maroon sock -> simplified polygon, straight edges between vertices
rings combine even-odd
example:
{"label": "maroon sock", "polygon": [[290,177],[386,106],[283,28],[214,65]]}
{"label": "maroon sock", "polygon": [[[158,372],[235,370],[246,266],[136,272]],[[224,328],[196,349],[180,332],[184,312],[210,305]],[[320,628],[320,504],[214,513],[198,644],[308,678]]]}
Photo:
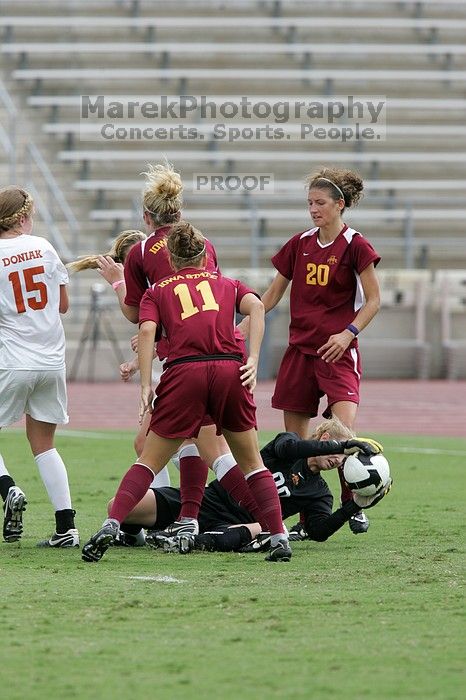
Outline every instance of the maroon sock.
{"label": "maroon sock", "polygon": [[269,526],[262,513],[252,493],[241,469],[235,464],[219,481],[220,484],[238,504],[247,509],[260,524],[263,530],[268,530]]}
{"label": "maroon sock", "polygon": [[197,519],[203,496],[208,475],[208,465],[198,456],[185,456],[180,459],[180,486],[181,510],[178,519],[184,517]]}
{"label": "maroon sock", "polygon": [[253,496],[262,512],[265,519],[268,523],[271,535],[283,533],[283,526],[280,502],[275,482],[271,473],[268,469],[264,469],[247,477],[247,482]]}
{"label": "maroon sock", "polygon": [[343,472],[343,467],[338,467],[338,474],[341,486],[341,502],[342,504],[353,499],[353,495],[351,491],[347,485],[344,479]]}
{"label": "maroon sock", "polygon": [[136,462],[127,472],[123,478],[118,489],[108,517],[122,523],[131,511],[145,495],[153,479],[153,472],[146,466]]}

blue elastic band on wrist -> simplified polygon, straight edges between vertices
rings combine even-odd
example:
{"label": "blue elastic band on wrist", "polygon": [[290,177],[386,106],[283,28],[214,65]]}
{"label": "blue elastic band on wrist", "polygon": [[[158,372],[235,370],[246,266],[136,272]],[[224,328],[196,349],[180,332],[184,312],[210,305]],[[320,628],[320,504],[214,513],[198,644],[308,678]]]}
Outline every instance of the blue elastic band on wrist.
{"label": "blue elastic band on wrist", "polygon": [[349,324],[347,327],[347,330],[351,331],[356,337],[359,333],[359,329],[355,326],[353,324]]}

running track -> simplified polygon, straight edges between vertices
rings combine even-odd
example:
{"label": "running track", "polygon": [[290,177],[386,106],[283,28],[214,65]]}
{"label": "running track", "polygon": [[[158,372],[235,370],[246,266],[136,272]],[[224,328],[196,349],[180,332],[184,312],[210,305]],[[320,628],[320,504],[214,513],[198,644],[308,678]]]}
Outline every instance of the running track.
{"label": "running track", "polygon": [[[466,437],[466,381],[457,382],[437,381],[419,381],[367,380],[362,382],[361,401],[356,428],[359,435],[385,433],[420,435],[438,435]],[[70,422],[67,429],[93,429],[136,430],[139,390],[136,382],[128,383],[68,383]],[[270,408],[270,399],[273,389],[273,381],[259,384],[254,396],[258,407],[258,424],[260,429],[283,430],[281,412]]]}

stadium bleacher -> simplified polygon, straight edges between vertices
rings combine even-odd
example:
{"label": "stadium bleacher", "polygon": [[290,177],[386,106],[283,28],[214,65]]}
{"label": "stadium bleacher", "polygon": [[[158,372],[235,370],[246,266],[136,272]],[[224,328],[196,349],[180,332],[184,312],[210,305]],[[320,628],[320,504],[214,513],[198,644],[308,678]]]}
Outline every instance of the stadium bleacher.
{"label": "stadium bleacher", "polygon": [[[348,213],[347,221],[367,234],[389,267],[466,268],[463,224],[466,212],[466,128],[464,123],[466,72],[466,4],[461,0],[360,0],[343,4],[340,0],[263,0],[259,2],[207,0],[168,3],[157,0],[71,0],[64,5],[56,0],[42,0],[40,15],[33,0],[0,0],[0,55],[5,83],[20,112],[23,124],[16,130],[20,148],[30,137],[40,146],[81,227],[78,246],[82,253],[106,248],[108,237],[120,228],[142,224],[137,200],[146,163],[167,156],[181,172],[186,183],[186,212],[217,245],[225,266],[267,266],[270,254],[293,232],[310,226],[303,183],[305,175],[324,163],[357,168],[366,180],[366,195],[359,208]],[[106,121],[80,118],[81,95],[104,95],[107,102],[151,102],[165,95],[168,100],[179,100],[181,94],[208,98],[217,110],[225,103],[237,104],[244,95],[255,104],[344,101],[350,96],[384,101],[384,120],[374,126],[375,140],[304,139],[301,116],[289,116],[284,124],[256,117],[203,118],[199,108],[190,110],[184,120],[152,118],[146,123],[156,130],[180,123],[196,128],[197,138],[190,143],[175,133],[171,139],[103,139],[100,129]],[[247,172],[273,174],[273,192],[219,192],[207,197],[197,191],[193,177],[200,173],[228,175]],[[215,125],[225,122],[230,129],[257,129],[266,123],[285,128],[284,139],[214,138]],[[428,353],[425,344],[436,340],[415,335],[409,348],[415,361],[411,369],[418,376],[425,376]],[[115,119],[114,126],[136,133],[147,125],[136,116],[132,119]],[[314,116],[313,127],[326,126],[325,115]],[[339,124],[349,127],[354,123],[346,111]]]}

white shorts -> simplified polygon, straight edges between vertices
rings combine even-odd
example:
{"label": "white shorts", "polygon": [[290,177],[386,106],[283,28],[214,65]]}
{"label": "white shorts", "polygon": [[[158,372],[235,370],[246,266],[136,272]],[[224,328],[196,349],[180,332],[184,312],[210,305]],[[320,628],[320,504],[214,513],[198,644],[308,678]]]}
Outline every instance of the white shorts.
{"label": "white shorts", "polygon": [[0,427],[5,427],[19,421],[26,414],[39,421],[54,424],[66,424],[69,420],[67,412],[66,372],[64,368],[59,370],[20,370],[0,369]]}

